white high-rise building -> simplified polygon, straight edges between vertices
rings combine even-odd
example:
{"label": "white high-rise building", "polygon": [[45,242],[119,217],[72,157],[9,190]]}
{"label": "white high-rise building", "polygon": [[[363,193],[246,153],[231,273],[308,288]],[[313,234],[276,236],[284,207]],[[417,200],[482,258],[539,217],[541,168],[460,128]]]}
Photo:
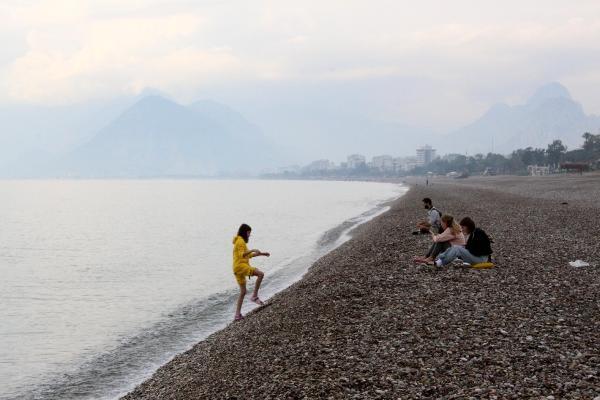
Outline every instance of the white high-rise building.
{"label": "white high-rise building", "polygon": [[418,147],[416,151],[417,157],[417,161],[419,166],[423,166],[428,164],[432,162],[434,160],[436,151],[435,149],[428,145],[426,145],[419,148]]}

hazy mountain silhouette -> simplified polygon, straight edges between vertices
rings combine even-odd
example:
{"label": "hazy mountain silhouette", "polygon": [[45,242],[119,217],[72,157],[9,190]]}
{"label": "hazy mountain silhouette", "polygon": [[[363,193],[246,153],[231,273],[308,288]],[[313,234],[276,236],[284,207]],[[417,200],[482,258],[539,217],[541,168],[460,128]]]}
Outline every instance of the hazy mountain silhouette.
{"label": "hazy mountain silhouette", "polygon": [[572,148],[579,146],[582,142],[581,136],[586,131],[596,132],[600,127],[600,117],[593,115],[586,115],[581,105],[572,99],[568,90],[559,83],[552,83],[541,87],[524,105],[510,106],[502,103],[494,105],[481,117],[474,122],[454,132],[439,141],[442,145],[437,151],[442,154],[452,152],[473,154],[493,151],[497,153],[509,153],[515,149],[529,147],[539,147],[544,148],[555,139],[559,139]]}
{"label": "hazy mountain silhouette", "polygon": [[496,104],[474,122],[445,136],[436,135],[426,129],[404,125],[398,122],[383,122],[342,107],[325,107],[273,102],[269,107],[268,127],[272,141],[279,143],[277,148],[266,139],[261,130],[233,109],[210,100],[199,101],[188,106],[180,105],[157,90],[149,89],[137,96],[59,107],[13,106],[0,109],[2,128],[0,132],[0,175],[7,177],[133,177],[251,175],[260,172],[264,168],[285,165],[310,158],[326,158],[340,160],[350,153],[407,155],[413,154],[416,147],[427,143],[433,145],[440,155],[455,152],[469,154],[495,152],[507,154],[516,149],[530,146],[545,148],[553,139],[560,139],[571,148],[579,147],[583,131],[597,133],[600,126],[600,117],[585,114],[581,105],[572,99],[567,89],[557,82],[539,88],[523,105]]}
{"label": "hazy mountain silhouette", "polygon": [[95,135],[89,142],[71,152],[56,165],[53,174],[61,176],[86,177],[148,177],[171,176],[210,176],[245,173],[251,174],[268,165],[272,165],[273,149],[262,135],[259,129],[234,110],[214,102],[202,101],[186,107],[156,94],[141,99]]}
{"label": "hazy mountain silhouette", "polygon": [[28,177],[45,176],[52,170],[51,165],[66,154],[90,140],[99,130],[107,125],[139,100],[150,95],[159,95],[169,98],[157,89],[147,88],[135,96],[123,95],[108,99],[100,99],[65,105],[42,105],[20,104],[0,106],[0,175],[6,177]]}

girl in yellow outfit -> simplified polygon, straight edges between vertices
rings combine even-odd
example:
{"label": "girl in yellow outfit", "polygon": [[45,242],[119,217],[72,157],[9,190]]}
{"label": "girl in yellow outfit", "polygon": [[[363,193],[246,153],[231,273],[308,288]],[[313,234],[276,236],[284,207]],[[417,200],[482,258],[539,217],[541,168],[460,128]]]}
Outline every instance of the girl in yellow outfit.
{"label": "girl in yellow outfit", "polygon": [[239,227],[237,235],[233,240],[234,247],[233,250],[233,271],[240,288],[240,295],[237,302],[235,317],[236,321],[242,319],[241,309],[244,298],[246,294],[246,277],[252,276],[256,276],[257,280],[250,300],[259,305],[264,304],[258,296],[258,291],[265,273],[249,265],[249,259],[258,256],[264,256],[269,257],[270,253],[261,251],[256,249],[248,250],[247,245],[251,232],[251,227],[246,224],[243,224]]}

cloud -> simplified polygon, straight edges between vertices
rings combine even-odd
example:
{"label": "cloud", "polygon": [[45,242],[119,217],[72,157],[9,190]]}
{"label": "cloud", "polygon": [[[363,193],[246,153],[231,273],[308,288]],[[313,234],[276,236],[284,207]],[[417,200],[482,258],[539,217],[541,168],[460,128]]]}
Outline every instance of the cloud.
{"label": "cloud", "polygon": [[[342,0],[294,2],[290,0],[224,1],[191,2],[183,0],[54,0],[22,2],[6,0],[0,7],[0,39],[12,46],[6,58],[0,59],[0,85],[13,102],[65,103],[140,91],[145,86],[158,88],[180,99],[190,97],[206,86],[233,85],[239,82],[241,87],[262,81],[283,82],[359,82],[374,109],[389,110],[389,118],[431,119],[427,112],[430,103],[448,102],[439,123],[458,123],[471,117],[492,102],[528,96],[535,87],[549,81],[575,82],[575,94],[600,105],[600,96],[592,92],[591,87],[600,83],[594,71],[600,70],[600,2],[580,0],[575,7],[568,3],[550,2],[541,7],[538,2],[507,0],[501,4],[482,4],[466,0],[447,2],[427,0],[417,3],[398,0]],[[392,95],[382,86],[376,91],[360,83],[386,78],[415,83],[409,90],[396,90]],[[17,32],[24,40],[13,45]]]}
{"label": "cloud", "polygon": [[59,31],[47,31],[33,30],[27,35],[28,52],[14,61],[8,71],[9,93],[13,99],[29,102],[74,102],[94,96],[109,95],[132,90],[142,90],[144,85],[158,85],[166,89],[186,81],[192,84],[198,84],[217,75],[230,73],[241,66],[239,62],[228,49],[218,48],[201,49],[193,45],[191,38],[202,28],[203,18],[193,15],[179,14],[162,17],[140,18],[120,18],[96,21],[86,26],[79,26]]}
{"label": "cloud", "polygon": [[32,2],[28,4],[11,7],[11,16],[14,24],[26,26],[55,25],[77,23],[83,19],[89,17],[91,9],[88,2],[75,0],[46,0],[44,1]]}

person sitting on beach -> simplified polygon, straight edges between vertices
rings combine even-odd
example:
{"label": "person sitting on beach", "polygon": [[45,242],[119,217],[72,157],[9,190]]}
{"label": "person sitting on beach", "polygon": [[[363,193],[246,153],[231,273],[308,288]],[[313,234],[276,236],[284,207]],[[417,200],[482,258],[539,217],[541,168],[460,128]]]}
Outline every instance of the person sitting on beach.
{"label": "person sitting on beach", "polygon": [[441,225],[443,232],[440,234],[431,233],[433,243],[430,247],[425,257],[415,257],[413,261],[420,262],[432,262],[438,255],[452,246],[459,246],[464,247],[466,242],[460,226],[456,222],[452,216],[446,214],[441,217]]}
{"label": "person sitting on beach", "polygon": [[463,233],[467,236],[466,247],[453,246],[441,253],[435,261],[435,265],[439,267],[446,265],[459,258],[464,262],[472,265],[480,263],[489,262],[492,253],[491,242],[486,232],[481,229],[476,227],[474,221],[469,217],[465,217],[459,222]]}
{"label": "person sitting on beach", "polygon": [[441,233],[441,212],[434,207],[431,199],[426,197],[422,200],[424,205],[424,207],[427,211],[427,219],[417,222],[417,231],[413,232],[413,234],[417,234],[422,233],[424,234],[432,232],[433,233]]}
{"label": "person sitting on beach", "polygon": [[250,300],[259,305],[264,304],[258,296],[258,292],[265,273],[249,265],[249,259],[258,256],[264,256],[269,257],[270,253],[261,251],[256,249],[248,250],[247,245],[251,232],[251,228],[248,224],[243,224],[239,227],[237,235],[233,240],[234,247],[233,250],[233,271],[240,289],[240,294],[236,305],[235,320],[237,321],[242,319],[241,309],[244,298],[246,294],[246,277],[256,276],[257,280]]}

